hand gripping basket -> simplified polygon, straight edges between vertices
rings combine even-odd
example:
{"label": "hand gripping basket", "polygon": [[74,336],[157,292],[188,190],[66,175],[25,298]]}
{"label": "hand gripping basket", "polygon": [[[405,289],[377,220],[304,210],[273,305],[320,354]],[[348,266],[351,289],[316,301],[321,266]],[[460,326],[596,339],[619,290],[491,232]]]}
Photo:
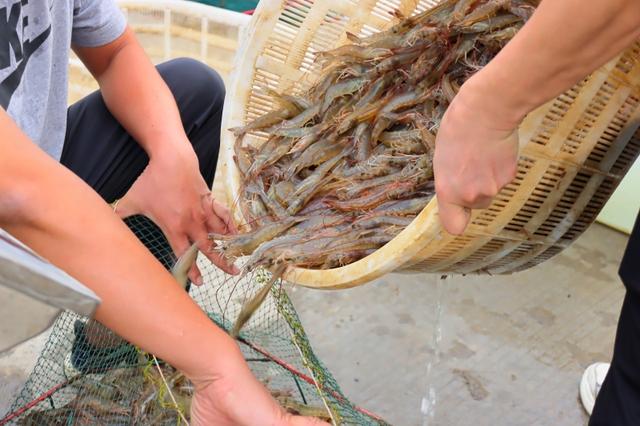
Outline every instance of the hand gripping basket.
{"label": "hand gripping basket", "polygon": [[[329,270],[289,269],[284,277],[291,282],[316,288],[343,288],[361,284],[392,271],[415,271],[439,273],[480,273],[501,274],[524,270],[549,259],[571,243],[592,223],[640,151],[640,44],[636,42],[622,54],[565,93],[528,115],[519,130],[521,146],[517,178],[501,192],[488,209],[475,211],[465,236],[450,236],[440,225],[436,200],[431,201],[411,224],[392,241],[368,257],[343,267]],[[233,135],[225,129],[238,126],[272,109],[272,101],[264,89],[268,87],[280,92],[304,92],[313,82],[318,70],[314,65],[315,53],[347,43],[346,32],[367,36],[392,24],[392,12],[397,9],[406,15],[432,7],[436,1],[413,0],[262,0],[246,32],[236,59],[234,80],[228,91],[223,127],[224,177],[230,204],[238,203],[238,175],[233,158]]]}

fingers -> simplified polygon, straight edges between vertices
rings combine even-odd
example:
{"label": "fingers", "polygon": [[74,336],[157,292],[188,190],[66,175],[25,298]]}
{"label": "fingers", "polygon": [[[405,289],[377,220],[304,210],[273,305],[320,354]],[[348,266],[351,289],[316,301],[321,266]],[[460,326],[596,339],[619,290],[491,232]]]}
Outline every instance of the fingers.
{"label": "fingers", "polygon": [[209,240],[208,235],[209,232],[206,226],[202,225],[195,232],[191,233],[191,240],[196,241],[199,249],[210,261],[225,272],[232,275],[236,275],[240,273],[240,271],[233,263],[229,261],[220,253],[214,250],[215,245]]}
{"label": "fingers", "polygon": [[198,286],[202,285],[203,281],[201,273],[197,265],[197,262],[194,262],[190,270],[189,271],[188,276],[191,282]]}
{"label": "fingers", "polygon": [[205,228],[201,229],[200,239],[196,240],[202,245],[201,251],[217,266],[225,272],[236,276],[240,271],[233,263],[228,261],[222,254],[214,251],[215,246],[208,239],[208,233],[215,233],[222,234],[237,233],[237,230],[232,220],[228,209],[224,206],[216,201],[211,197],[207,197],[204,207],[205,221]]}
{"label": "fingers", "polygon": [[[211,232],[224,234],[237,232],[227,208],[221,204],[214,201],[208,193],[200,198],[204,201],[192,208],[188,220],[184,222],[186,226],[175,226],[171,229],[182,228],[182,233],[175,232],[171,233],[165,232],[172,248],[177,257],[182,256],[190,246],[192,242],[196,243],[199,250],[214,264],[228,274],[236,275],[241,272],[233,263],[229,261],[220,253],[213,251],[214,246],[207,236]],[[188,273],[188,277],[195,285],[202,285],[203,281],[201,272],[195,262]]]}
{"label": "fingers", "polygon": [[469,208],[458,205],[442,200],[438,196],[438,206],[440,219],[445,230],[454,235],[461,235],[466,228],[470,220],[471,215],[471,211]]}
{"label": "fingers", "polygon": [[226,233],[236,234],[238,231],[236,226],[232,219],[232,216],[228,208],[214,199],[212,197],[212,209],[214,214],[224,225]]}
{"label": "fingers", "polygon": [[234,264],[225,258],[223,254],[218,252],[214,251],[214,247],[208,239],[203,242],[198,244],[198,245],[202,253],[214,264],[225,272],[232,275],[238,275],[241,271]]}
{"label": "fingers", "polygon": [[443,227],[450,233],[454,235],[461,235],[469,223],[472,209],[486,209],[490,206],[494,198],[506,183],[499,182],[488,172],[484,173],[470,172],[463,176],[443,173],[441,169],[436,172],[435,181],[439,210],[439,214]]}
{"label": "fingers", "polygon": [[115,213],[122,219],[141,213],[139,209],[135,206],[131,198],[128,193],[120,199],[114,201],[111,205]]}
{"label": "fingers", "polygon": [[218,216],[214,212],[212,207],[210,207],[206,214],[206,222],[205,224],[208,232],[218,234],[225,235],[229,233],[229,226]]}

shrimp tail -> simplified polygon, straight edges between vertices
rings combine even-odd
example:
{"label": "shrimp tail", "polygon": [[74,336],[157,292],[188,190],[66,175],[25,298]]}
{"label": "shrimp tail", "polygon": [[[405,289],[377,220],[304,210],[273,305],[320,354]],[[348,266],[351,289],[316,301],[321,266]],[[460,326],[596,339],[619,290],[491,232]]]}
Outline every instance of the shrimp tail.
{"label": "shrimp tail", "polygon": [[171,274],[181,287],[186,289],[187,285],[188,277],[188,273],[195,261],[199,250],[196,243],[193,243],[187,250],[175,263],[171,270]]}
{"label": "shrimp tail", "polygon": [[272,276],[268,282],[243,306],[230,333],[233,338],[237,338],[241,330],[244,326],[251,318],[256,311],[262,304],[266,298],[274,284],[282,275],[286,267],[285,265],[280,265],[272,274]]}

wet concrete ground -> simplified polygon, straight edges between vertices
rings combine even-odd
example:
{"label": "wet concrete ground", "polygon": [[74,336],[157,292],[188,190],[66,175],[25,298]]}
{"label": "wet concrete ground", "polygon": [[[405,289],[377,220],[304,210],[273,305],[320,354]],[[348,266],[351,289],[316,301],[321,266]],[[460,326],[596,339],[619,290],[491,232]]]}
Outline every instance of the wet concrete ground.
{"label": "wet concrete ground", "polygon": [[[626,236],[599,225],[595,225],[568,250],[545,264],[520,274],[496,277],[457,277],[444,281],[444,308],[442,320],[441,362],[433,367],[432,383],[437,397],[435,416],[429,425],[583,425],[587,419],[578,400],[578,384],[584,368],[592,362],[610,360],[617,319],[624,291],[617,275],[617,268],[627,240]],[[438,277],[392,274],[372,284],[349,290],[326,292],[297,289],[292,297],[317,355],[333,373],[347,396],[354,402],[377,413],[395,425],[422,425],[421,400],[427,392],[426,363],[434,358],[432,340]]]}
{"label": "wet concrete ground", "polygon": [[[623,295],[623,288],[617,276],[617,266],[626,242],[626,236],[599,225],[595,225],[568,250],[545,264],[527,272],[505,277],[460,277],[444,280],[441,353],[441,362],[433,367],[432,385],[436,392],[435,416],[429,425],[581,425],[587,421],[578,400],[578,383],[584,368],[592,362],[610,359],[617,318]],[[434,359],[432,340],[438,277],[433,276],[392,274],[376,282],[356,289],[326,292],[296,288],[292,297],[317,354],[333,373],[347,396],[356,403],[379,414],[394,425],[422,425],[421,401],[427,390],[426,370],[428,361]],[[33,366],[45,339],[43,335],[0,357],[0,414],[6,410]]]}

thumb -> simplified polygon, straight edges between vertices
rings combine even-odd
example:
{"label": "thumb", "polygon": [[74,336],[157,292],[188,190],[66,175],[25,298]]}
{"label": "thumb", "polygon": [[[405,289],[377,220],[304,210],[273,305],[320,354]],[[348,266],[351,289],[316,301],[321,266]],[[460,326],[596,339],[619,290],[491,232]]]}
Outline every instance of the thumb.
{"label": "thumb", "polygon": [[449,202],[438,200],[438,209],[441,222],[446,231],[454,235],[461,235],[464,231],[469,223],[471,214],[470,209]]}
{"label": "thumb", "polygon": [[111,205],[114,211],[121,219],[141,213],[140,209],[136,205],[133,201],[130,195],[130,192],[127,192],[123,197],[113,202]]}

